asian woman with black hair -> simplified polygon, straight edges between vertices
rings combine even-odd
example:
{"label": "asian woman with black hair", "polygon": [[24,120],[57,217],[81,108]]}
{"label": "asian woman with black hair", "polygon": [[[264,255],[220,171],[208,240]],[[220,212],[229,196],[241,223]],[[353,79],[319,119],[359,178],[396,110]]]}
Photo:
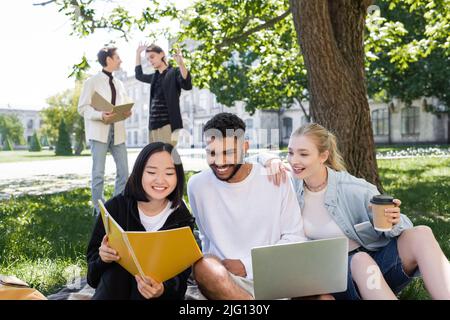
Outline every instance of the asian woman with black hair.
{"label": "asian woman with black hair", "polygon": [[[137,158],[123,193],[114,197],[104,204],[110,214],[121,226],[126,231],[153,231],[164,230],[188,226],[193,230],[194,220],[182,199],[184,186],[184,171],[178,154],[172,145],[160,142],[148,144],[141,152]],[[101,217],[98,216],[88,248],[87,255],[88,267],[87,280],[89,285],[96,289],[93,299],[183,299],[187,288],[187,280],[191,272],[191,268],[187,269],[173,278],[161,283],[147,277],[143,278],[138,275],[132,275],[116,262],[120,259],[116,251],[109,246]]]}

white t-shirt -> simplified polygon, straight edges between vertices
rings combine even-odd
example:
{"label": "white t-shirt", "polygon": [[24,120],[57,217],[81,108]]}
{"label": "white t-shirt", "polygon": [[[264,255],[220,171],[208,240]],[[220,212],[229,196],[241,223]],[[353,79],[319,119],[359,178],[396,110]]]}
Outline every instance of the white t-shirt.
{"label": "white t-shirt", "polygon": [[200,232],[200,238],[202,242],[202,249],[205,254],[212,254],[221,259],[240,259],[246,268],[247,278],[252,279],[251,251],[252,247],[282,243],[306,241],[303,230],[303,225],[299,206],[290,179],[279,188],[268,181],[265,167],[258,164],[253,164],[252,170],[247,178],[237,183],[230,183],[219,180],[210,169],[204,171],[191,177],[188,184],[188,195],[193,214]]}
{"label": "white t-shirt", "polygon": [[[304,205],[302,213],[305,235],[310,239],[316,240],[317,239],[323,239],[339,237],[345,237],[345,235],[337,224],[329,214],[324,204],[325,199],[325,195],[327,188],[317,192],[313,192],[306,188],[304,188]],[[360,244],[349,238],[349,246],[348,250],[351,251],[359,247]]]}
{"label": "white t-shirt", "polygon": [[166,206],[161,212],[154,216],[148,216],[146,215],[138,208],[140,220],[146,231],[157,231],[163,226],[167,219],[170,215],[176,208],[171,208],[172,202],[168,200],[168,204]]}

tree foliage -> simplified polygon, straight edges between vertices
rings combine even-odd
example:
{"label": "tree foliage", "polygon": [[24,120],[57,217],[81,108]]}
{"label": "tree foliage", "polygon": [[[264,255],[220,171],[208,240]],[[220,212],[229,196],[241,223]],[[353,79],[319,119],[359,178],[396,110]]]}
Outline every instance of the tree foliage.
{"label": "tree foliage", "polygon": [[33,136],[31,138],[29,145],[29,151],[34,152],[38,152],[42,150],[42,147],[40,141],[38,137],[37,132],[34,132]]}
{"label": "tree foliage", "polygon": [[17,116],[13,114],[9,115],[4,114],[0,116],[0,128],[1,144],[5,144],[6,139],[8,136],[12,143],[19,144],[24,144],[24,140],[23,136],[24,134],[24,130],[23,126],[21,122]]}
{"label": "tree foliage", "polygon": [[[276,109],[308,98],[305,66],[297,42],[288,0],[218,0],[196,1],[183,12],[177,10],[176,1],[154,1],[134,17],[124,4],[112,4],[105,11],[105,0],[89,0],[83,1],[63,0],[54,2],[60,11],[71,19],[74,36],[85,37],[100,29],[116,30],[117,36],[127,39],[137,30],[142,31],[150,36],[155,36],[155,23],[167,18],[180,22],[183,30],[176,36],[180,42],[189,39],[193,40],[186,47],[195,86],[210,88],[217,96],[218,102],[228,106],[239,100],[244,101],[248,111],[253,112],[257,109]],[[450,69],[441,67],[449,64],[450,40],[450,0],[378,0],[373,8],[379,8],[368,15],[365,41],[366,51],[366,66],[368,93],[372,96],[381,96],[385,101],[397,97],[408,102],[420,96],[436,96],[449,108],[450,103],[448,93]],[[74,67],[72,75],[79,76],[90,66],[84,56]],[[189,52],[192,47],[198,48],[193,52]]]}
{"label": "tree foliage", "polygon": [[441,102],[441,108],[429,111],[442,112],[448,112],[450,108],[450,70],[449,66],[450,40],[450,0],[424,1],[405,0],[407,1],[383,1],[378,3],[380,9],[378,14],[371,15],[367,22],[368,35],[365,44],[367,60],[366,69],[369,95],[381,97],[382,100],[389,101],[395,97],[399,98],[409,104],[416,98],[436,96]]}
{"label": "tree foliage", "polygon": [[47,102],[49,106],[41,111],[41,115],[43,122],[41,133],[46,136],[50,145],[55,146],[59,135],[59,128],[61,120],[64,119],[66,128],[69,135],[75,134],[75,154],[80,154],[84,147],[85,140],[84,121],[82,117],[78,114],[77,107],[81,89],[81,81],[77,81],[74,89],[66,90],[47,99]]}
{"label": "tree foliage", "polygon": [[58,139],[56,144],[55,153],[56,156],[65,156],[72,155],[72,149],[70,137],[65,123],[64,119],[61,119],[58,132]]}
{"label": "tree foliage", "polygon": [[8,137],[10,136],[6,136],[3,142],[3,150],[6,151],[13,151],[14,149],[13,143],[12,142],[10,138]]}
{"label": "tree foliage", "polygon": [[[386,100],[396,96],[408,101],[416,96],[433,95],[445,100],[446,94],[439,95],[441,86],[435,86],[445,75],[429,75],[433,70],[429,65],[442,57],[448,58],[449,36],[449,0],[382,0],[374,7],[371,0],[253,0],[218,0],[196,1],[184,12],[178,12],[173,1],[155,2],[135,17],[124,7],[113,3],[109,10],[98,11],[95,5],[103,2],[91,0],[80,3],[72,0],[54,1],[72,19],[74,33],[84,37],[101,28],[117,29],[125,39],[135,30],[148,31],[154,23],[166,17],[181,21],[181,31],[174,42],[184,45],[196,86],[210,88],[220,102],[230,106],[237,100],[245,101],[247,111],[252,112],[256,109],[278,109],[308,97],[312,120],[324,125],[337,135],[349,172],[381,186],[377,170],[367,94],[383,95]],[[421,67],[422,81],[410,81]],[[367,24],[367,31],[364,39],[364,29]],[[364,68],[370,80],[365,77]],[[86,67],[86,62],[79,65]]]}

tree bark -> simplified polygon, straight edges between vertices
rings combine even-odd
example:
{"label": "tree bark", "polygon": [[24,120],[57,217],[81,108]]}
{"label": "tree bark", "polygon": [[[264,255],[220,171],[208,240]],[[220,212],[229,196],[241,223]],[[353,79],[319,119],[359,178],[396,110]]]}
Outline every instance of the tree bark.
{"label": "tree bark", "polygon": [[361,177],[374,184],[382,191],[381,181],[378,174],[369,105],[367,100],[364,71],[364,52],[363,39],[366,11],[371,2],[370,0],[290,0],[290,4],[295,27],[307,70],[310,98],[310,113],[312,120],[324,126],[336,135],[339,148],[346,162],[348,171],[357,177]]}
{"label": "tree bark", "polygon": [[305,108],[301,101],[301,98],[296,98],[297,101],[302,110],[302,111],[306,118],[309,123],[311,120],[310,114],[307,113]]}

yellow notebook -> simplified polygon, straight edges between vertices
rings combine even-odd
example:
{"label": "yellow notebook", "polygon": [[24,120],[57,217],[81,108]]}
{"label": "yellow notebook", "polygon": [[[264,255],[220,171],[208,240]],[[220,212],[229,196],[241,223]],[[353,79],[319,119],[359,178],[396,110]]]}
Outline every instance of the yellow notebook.
{"label": "yellow notebook", "polygon": [[120,258],[117,262],[124,268],[133,275],[139,274],[142,276],[146,275],[159,282],[165,281],[177,275],[189,267],[203,256],[201,251],[197,244],[190,228],[186,227],[152,232],[124,231],[108,212],[101,200],[99,200],[99,205],[103,222],[108,239],[110,247],[117,251]]}
{"label": "yellow notebook", "polygon": [[113,112],[114,116],[108,121],[105,121],[105,124],[110,124],[115,122],[124,120],[126,119],[125,112],[130,111],[134,103],[129,103],[115,106],[105,99],[99,93],[95,91],[92,97],[91,102],[92,107],[98,111],[107,112]]}

